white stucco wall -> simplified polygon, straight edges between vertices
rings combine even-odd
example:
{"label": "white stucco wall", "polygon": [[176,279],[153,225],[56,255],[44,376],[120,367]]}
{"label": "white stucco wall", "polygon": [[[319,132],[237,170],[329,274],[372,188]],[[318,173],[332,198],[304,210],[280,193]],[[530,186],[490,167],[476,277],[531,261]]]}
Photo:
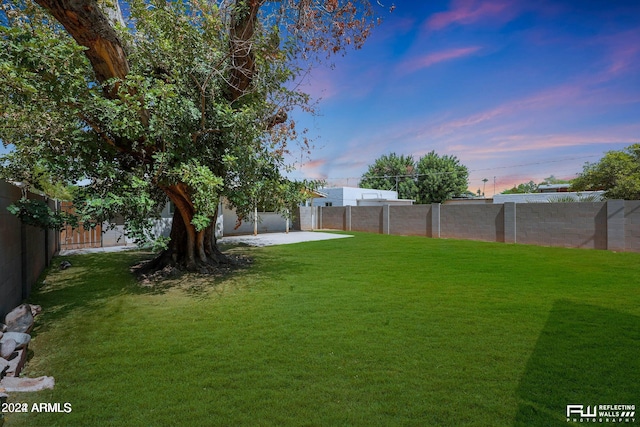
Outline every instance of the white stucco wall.
{"label": "white stucco wall", "polygon": [[331,206],[358,206],[358,200],[373,199],[379,199],[394,200],[398,199],[397,191],[372,189],[352,187],[336,187],[332,188],[321,188],[319,191],[328,195],[324,198],[313,198],[313,206],[327,206],[329,202]]}

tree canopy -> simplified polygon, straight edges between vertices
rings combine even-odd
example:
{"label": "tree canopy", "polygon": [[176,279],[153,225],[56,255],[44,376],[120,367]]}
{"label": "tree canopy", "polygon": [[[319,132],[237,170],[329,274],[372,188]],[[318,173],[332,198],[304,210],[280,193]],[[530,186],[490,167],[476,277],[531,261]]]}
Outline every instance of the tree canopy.
{"label": "tree canopy", "polygon": [[502,194],[518,194],[533,193],[537,192],[538,188],[538,184],[537,184],[532,180],[526,183],[522,183],[509,189],[503,191]]}
{"label": "tree canopy", "polygon": [[545,178],[539,185],[544,185],[563,184],[570,184],[571,181],[557,178],[553,175],[549,175],[551,176]]}
{"label": "tree canopy", "polygon": [[76,195],[76,208],[100,219],[123,213],[132,229],[145,224],[169,198],[176,206],[170,245],[159,259],[195,269],[221,261],[211,225],[221,196],[242,214],[250,211],[268,193],[272,203],[283,208],[301,194],[300,188],[310,183],[293,183],[282,177],[288,145],[295,142],[308,149],[308,143],[289,115],[294,108],[310,111],[309,96],[298,91],[292,81],[300,76],[299,62],[345,51],[348,45],[360,47],[376,23],[373,6],[367,1],[330,0],[325,2],[245,0],[204,2],[198,0],[178,2],[133,0],[126,2],[107,0],[78,2],[66,0],[19,0],[3,2],[0,8],[0,87],[1,111],[0,140],[13,149],[0,159],[1,175],[45,191],[41,177],[54,186],[88,181]]}
{"label": "tree canopy", "polygon": [[415,162],[412,156],[398,155],[394,153],[382,156],[375,160],[373,164],[369,165],[368,169],[362,177],[360,184],[361,187],[388,190],[394,190],[398,192],[398,197],[404,199],[416,199],[418,191],[415,178]]}
{"label": "tree canopy", "polygon": [[576,191],[582,191],[605,190],[604,196],[609,199],[640,200],[640,143],[630,145],[621,151],[608,151],[601,160],[595,163],[585,163],[582,173],[572,181],[572,189]]}
{"label": "tree canopy", "polygon": [[563,184],[570,184],[571,181],[557,178],[553,175],[549,175],[551,176],[544,178],[544,180],[538,184],[531,180],[529,182],[516,185],[509,189],[505,190],[500,194],[515,194],[536,193],[540,186],[544,185]]}
{"label": "tree canopy", "polygon": [[468,191],[468,177],[469,173],[467,167],[461,164],[456,156],[446,155],[440,156],[432,151],[419,159],[416,166],[418,191],[418,202],[423,204],[430,203],[439,203],[457,196],[464,194]]}
{"label": "tree canopy", "polygon": [[398,191],[399,198],[412,199],[422,204],[433,203],[440,203],[444,201],[468,193],[468,169],[460,163],[457,157],[448,155],[440,156],[432,150],[416,162],[412,156],[397,155],[396,153],[381,156],[371,165],[361,179],[360,186],[381,189]]}

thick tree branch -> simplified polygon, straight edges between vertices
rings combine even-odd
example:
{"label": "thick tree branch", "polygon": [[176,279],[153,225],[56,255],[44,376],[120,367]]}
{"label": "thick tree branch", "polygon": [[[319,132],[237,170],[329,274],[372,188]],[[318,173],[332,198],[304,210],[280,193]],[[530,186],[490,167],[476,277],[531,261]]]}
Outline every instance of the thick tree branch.
{"label": "thick tree branch", "polygon": [[[76,41],[80,45],[86,47],[85,55],[89,60],[96,77],[100,83],[104,83],[110,79],[124,80],[129,72],[130,68],[124,47],[113,26],[113,22],[124,22],[119,7],[108,9],[112,14],[111,18],[103,13],[95,0],[86,1],[72,0],[35,0],[39,5],[49,11]],[[106,141],[121,151],[129,152],[145,161],[149,161],[155,148],[147,146],[139,153],[132,153],[132,142],[110,139]],[[107,98],[115,99],[118,95],[119,82],[104,89],[104,93]],[[141,122],[146,126],[149,122],[149,113],[144,108],[137,112]],[[100,132],[91,121],[85,120],[104,140],[104,132]],[[144,146],[144,138],[137,142]]]}
{"label": "thick tree branch", "polygon": [[[96,1],[62,0],[35,0],[39,5],[49,11],[53,16],[67,31],[76,41],[79,45],[89,48],[85,53],[91,64],[98,81],[102,83],[112,78],[124,79],[129,71],[129,66],[123,46],[109,19],[100,9]],[[112,90],[111,96],[115,96],[116,91]]]}
{"label": "thick tree branch", "polygon": [[230,50],[232,58],[232,66],[227,97],[231,101],[235,101],[243,95],[251,85],[255,72],[255,57],[252,46],[258,11],[264,0],[236,0],[231,22],[230,35]]}

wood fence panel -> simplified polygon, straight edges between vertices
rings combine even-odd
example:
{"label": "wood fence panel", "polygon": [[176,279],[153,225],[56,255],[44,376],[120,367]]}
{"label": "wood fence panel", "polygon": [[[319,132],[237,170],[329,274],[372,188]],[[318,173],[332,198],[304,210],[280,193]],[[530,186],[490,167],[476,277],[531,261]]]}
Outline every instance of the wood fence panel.
{"label": "wood fence panel", "polygon": [[[93,228],[86,229],[80,224],[78,228],[75,228],[68,226],[61,230],[61,249],[63,250],[89,248],[95,248],[102,247],[102,228],[100,224]],[[71,202],[62,202],[61,208],[63,212],[73,213],[74,209]]]}

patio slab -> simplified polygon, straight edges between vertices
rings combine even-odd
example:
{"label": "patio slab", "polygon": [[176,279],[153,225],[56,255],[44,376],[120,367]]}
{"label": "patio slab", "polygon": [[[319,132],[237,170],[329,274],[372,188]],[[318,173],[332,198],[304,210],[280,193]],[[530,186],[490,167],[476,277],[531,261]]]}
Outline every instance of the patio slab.
{"label": "patio slab", "polygon": [[312,241],[317,241],[353,237],[352,235],[339,234],[322,232],[296,231],[292,231],[288,233],[269,233],[259,234],[255,236],[251,235],[225,236],[217,241],[221,244],[229,244],[242,243],[253,246],[265,246],[291,244]]}

